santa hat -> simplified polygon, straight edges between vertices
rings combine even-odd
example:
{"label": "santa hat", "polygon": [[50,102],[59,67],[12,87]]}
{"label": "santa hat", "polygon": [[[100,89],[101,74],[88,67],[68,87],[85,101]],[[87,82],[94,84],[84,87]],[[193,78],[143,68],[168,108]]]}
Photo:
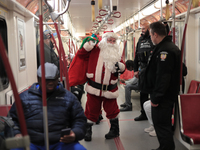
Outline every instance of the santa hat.
{"label": "santa hat", "polygon": [[116,39],[117,41],[118,37],[117,34],[112,31],[104,31],[104,33],[102,37],[102,40],[104,38],[108,38],[112,37]]}

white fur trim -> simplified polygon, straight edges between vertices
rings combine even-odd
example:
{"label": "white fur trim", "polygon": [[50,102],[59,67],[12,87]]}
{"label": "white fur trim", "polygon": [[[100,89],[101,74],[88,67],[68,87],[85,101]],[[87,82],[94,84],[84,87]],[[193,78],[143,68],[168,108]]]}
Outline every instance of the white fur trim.
{"label": "white fur trim", "polygon": [[91,123],[94,124],[96,122],[90,121],[92,120],[87,119],[87,123]]}
{"label": "white fur trim", "polygon": [[110,83],[113,84],[117,83],[118,81],[118,79],[114,80],[111,80]]}
{"label": "white fur trim", "polygon": [[94,74],[92,73],[86,73],[87,78],[93,78]]}
{"label": "white fur trim", "polygon": [[93,86],[91,86],[87,84],[86,83],[85,91],[91,94],[98,96],[100,96],[100,90],[92,87]]}
{"label": "white fur trim", "polygon": [[[95,74],[95,82],[101,83],[102,75],[103,61],[103,60],[100,56],[100,54],[99,54],[96,67]],[[100,52],[101,54],[101,51]]]}
{"label": "white fur trim", "polygon": [[117,89],[115,92],[105,91],[107,92],[102,91],[102,96],[103,96],[109,99],[113,99],[118,97],[119,95],[119,93]]}
{"label": "white fur trim", "polygon": [[105,32],[107,33],[103,34],[102,38],[106,38],[111,37],[115,38],[117,41],[118,37],[117,34],[113,32]]}
{"label": "white fur trim", "polygon": [[[118,97],[119,95],[118,89],[117,91],[113,92],[107,91],[103,92],[105,91],[102,91],[102,97],[108,98],[109,99],[113,99]],[[86,84],[85,91],[91,94],[98,96],[100,96],[100,90],[92,87],[93,86],[89,86],[91,85]]]}
{"label": "white fur trim", "polygon": [[104,84],[108,85],[109,83],[110,78],[111,80],[111,73],[106,67],[105,69],[105,73],[103,81],[103,85]]}
{"label": "white fur trim", "polygon": [[94,45],[90,45],[89,42],[86,42],[83,46],[85,50],[89,52],[90,51],[94,48]]}
{"label": "white fur trim", "polygon": [[125,69],[125,65],[123,63],[119,62],[118,61],[119,68],[122,73]]}

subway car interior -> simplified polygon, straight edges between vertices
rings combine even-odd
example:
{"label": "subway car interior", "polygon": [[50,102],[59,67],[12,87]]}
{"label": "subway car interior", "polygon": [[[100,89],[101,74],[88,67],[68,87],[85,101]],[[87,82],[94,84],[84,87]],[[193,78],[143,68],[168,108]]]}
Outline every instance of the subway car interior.
{"label": "subway car interior", "polygon": [[[60,62],[59,71],[59,81],[65,88],[73,93],[79,100],[83,109],[86,110],[87,94],[85,90],[85,84],[81,87],[82,93],[73,92],[69,84],[68,70],[68,66],[79,50],[85,38],[90,37],[94,34],[101,38],[105,31],[112,31],[117,34],[118,38],[117,42],[123,62],[130,60],[134,60],[136,53],[136,47],[142,31],[142,25],[148,22],[150,24],[158,21],[167,23],[169,27],[169,33],[172,37],[173,43],[181,50],[181,61],[187,66],[187,75],[183,77],[184,85],[184,91],[180,91],[177,102],[175,102],[173,111],[172,120],[173,134],[176,150],[200,150],[200,67],[200,0],[89,0],[0,0],[0,100],[0,150],[6,150],[16,148],[22,148],[29,150],[30,141],[25,124],[24,116],[20,99],[19,94],[29,89],[32,84],[38,82],[37,76],[38,62],[43,66],[45,57],[44,50],[38,56],[37,49],[38,45],[44,45],[43,40],[39,39],[49,39],[53,44],[54,50]],[[89,150],[148,150],[159,147],[159,143],[157,137],[145,132],[144,129],[150,126],[148,120],[138,121],[133,120],[140,114],[141,107],[140,104],[140,90],[131,90],[131,97],[132,108],[128,111],[120,111],[118,116],[119,120],[120,135],[112,139],[105,139],[105,135],[109,130],[111,125],[103,108],[102,111],[102,118],[92,126],[92,141],[88,142],[83,139],[78,142]],[[16,103],[18,116],[20,118],[20,128],[22,132],[22,137],[5,137],[4,132],[6,126],[13,127],[13,122],[9,115],[9,111],[14,102]],[[125,102],[125,84],[120,82],[121,75],[119,75],[117,84],[119,92],[117,99],[118,107]],[[134,77],[134,71],[124,71],[128,80]],[[183,85],[180,81],[180,90]],[[47,136],[48,130],[44,129]],[[48,142],[48,137],[44,139]],[[48,145],[45,150],[49,150]]]}

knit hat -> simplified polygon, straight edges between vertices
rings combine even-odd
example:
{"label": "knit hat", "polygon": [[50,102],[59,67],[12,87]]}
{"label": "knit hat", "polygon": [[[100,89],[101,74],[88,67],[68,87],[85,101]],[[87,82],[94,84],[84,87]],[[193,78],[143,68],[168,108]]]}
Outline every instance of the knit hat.
{"label": "knit hat", "polygon": [[[45,79],[56,79],[58,76],[59,72],[57,66],[51,63],[46,62],[44,65],[45,67]],[[37,76],[41,78],[42,76],[41,65],[40,65],[37,71]]]}

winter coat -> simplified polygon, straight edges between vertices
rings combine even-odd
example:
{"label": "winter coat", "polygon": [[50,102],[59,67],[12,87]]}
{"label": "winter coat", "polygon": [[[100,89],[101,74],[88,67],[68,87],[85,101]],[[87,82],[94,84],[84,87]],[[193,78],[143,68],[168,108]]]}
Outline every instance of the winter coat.
{"label": "winter coat", "polygon": [[[75,141],[81,140],[84,138],[86,131],[86,118],[83,109],[80,104],[76,97],[70,92],[63,88],[63,87],[59,82],[56,89],[49,97],[47,94],[47,105],[48,123],[49,139],[49,143],[52,144],[59,142],[61,134],[61,130],[65,128],[71,128],[74,133],[76,137]],[[27,130],[31,140],[31,143],[38,145],[44,145],[45,141],[44,140],[43,115],[42,93],[39,87],[38,83],[34,83],[28,90],[20,94],[20,98],[21,100],[25,118],[27,127]],[[17,126],[19,129],[19,121],[17,115],[16,108],[14,103],[10,110],[10,114],[15,124],[14,131],[14,135],[22,133],[19,131],[21,130],[16,128]]]}

